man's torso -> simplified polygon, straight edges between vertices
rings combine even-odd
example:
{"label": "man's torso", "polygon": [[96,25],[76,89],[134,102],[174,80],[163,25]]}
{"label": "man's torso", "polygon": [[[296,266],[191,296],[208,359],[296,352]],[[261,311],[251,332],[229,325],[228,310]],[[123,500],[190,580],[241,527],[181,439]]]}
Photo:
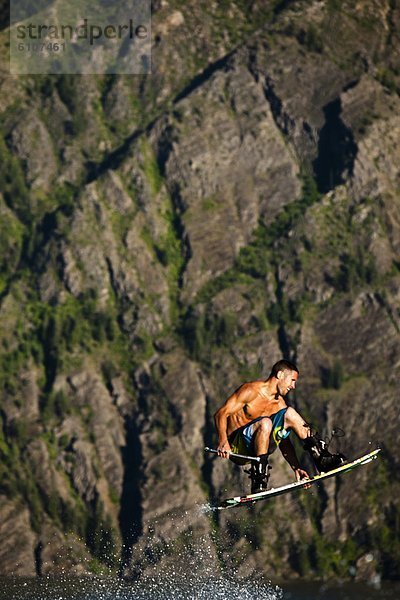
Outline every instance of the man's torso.
{"label": "man's torso", "polygon": [[265,381],[254,381],[256,382],[246,383],[241,387],[248,386],[251,399],[236,413],[228,417],[227,430],[228,436],[237,429],[244,426],[253,420],[261,416],[271,416],[281,409],[287,406],[282,396],[278,395],[276,398],[274,394],[269,393]]}

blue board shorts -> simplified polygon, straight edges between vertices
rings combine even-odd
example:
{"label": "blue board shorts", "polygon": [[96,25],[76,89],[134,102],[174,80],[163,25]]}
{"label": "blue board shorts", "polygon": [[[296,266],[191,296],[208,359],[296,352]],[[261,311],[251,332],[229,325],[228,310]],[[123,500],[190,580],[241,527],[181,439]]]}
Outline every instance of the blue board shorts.
{"label": "blue board shorts", "polygon": [[[288,407],[285,407],[274,414],[268,417],[261,416],[253,420],[244,426],[234,431],[229,437],[229,441],[232,452],[240,454],[251,455],[255,455],[253,438],[254,434],[254,424],[264,418],[269,418],[272,422],[272,439],[270,443],[270,449],[272,440],[276,446],[272,445],[272,451],[277,447],[282,440],[288,438],[291,432],[290,429],[284,430],[284,418]],[[238,464],[244,464],[247,462],[240,459],[231,459]]]}

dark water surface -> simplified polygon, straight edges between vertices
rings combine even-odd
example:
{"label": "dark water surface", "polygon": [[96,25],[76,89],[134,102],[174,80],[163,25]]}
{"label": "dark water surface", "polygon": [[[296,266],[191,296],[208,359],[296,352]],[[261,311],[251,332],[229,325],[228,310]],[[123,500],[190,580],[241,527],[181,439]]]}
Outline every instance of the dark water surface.
{"label": "dark water surface", "polygon": [[243,600],[400,600],[400,584],[382,584],[379,588],[358,584],[330,584],[295,582],[287,582],[280,587],[267,582],[251,580],[231,580],[223,578],[212,578],[200,580],[195,577],[193,579],[176,583],[155,578],[142,583],[129,583],[114,579],[76,579],[70,578],[60,579],[48,578],[36,579],[4,578],[0,579],[0,600],[162,600],[173,599],[226,600],[236,598]]}
{"label": "dark water surface", "polygon": [[363,584],[350,584],[304,583],[291,583],[282,585],[283,593],[282,600],[400,600],[400,584],[389,584],[385,583],[375,587]]}

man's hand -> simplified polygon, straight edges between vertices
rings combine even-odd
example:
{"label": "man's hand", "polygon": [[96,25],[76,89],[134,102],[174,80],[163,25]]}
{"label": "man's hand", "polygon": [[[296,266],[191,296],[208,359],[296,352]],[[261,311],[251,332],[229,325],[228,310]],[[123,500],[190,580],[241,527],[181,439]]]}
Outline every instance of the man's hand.
{"label": "man's hand", "polygon": [[[310,478],[307,472],[304,470],[300,468],[296,468],[294,471],[295,473],[296,481],[300,481],[304,479],[308,479]],[[305,490],[306,489],[309,487],[311,487],[311,483],[310,486],[305,486]]]}
{"label": "man's hand", "polygon": [[223,458],[228,458],[231,451],[231,448],[229,443],[226,439],[226,441],[219,445],[217,449],[218,453],[218,457],[219,456]]}

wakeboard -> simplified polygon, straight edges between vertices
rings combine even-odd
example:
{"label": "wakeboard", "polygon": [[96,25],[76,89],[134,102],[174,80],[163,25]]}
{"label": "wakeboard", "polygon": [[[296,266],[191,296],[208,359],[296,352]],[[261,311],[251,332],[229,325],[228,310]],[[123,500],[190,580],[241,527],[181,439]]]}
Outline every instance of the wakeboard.
{"label": "wakeboard", "polygon": [[248,506],[253,505],[258,502],[277,496],[295,491],[301,489],[309,487],[324,480],[350,471],[362,465],[364,465],[376,459],[381,449],[377,449],[351,462],[348,462],[328,472],[318,474],[311,478],[304,479],[279,487],[249,495],[232,497],[224,500],[216,508],[219,510],[247,505]]}

